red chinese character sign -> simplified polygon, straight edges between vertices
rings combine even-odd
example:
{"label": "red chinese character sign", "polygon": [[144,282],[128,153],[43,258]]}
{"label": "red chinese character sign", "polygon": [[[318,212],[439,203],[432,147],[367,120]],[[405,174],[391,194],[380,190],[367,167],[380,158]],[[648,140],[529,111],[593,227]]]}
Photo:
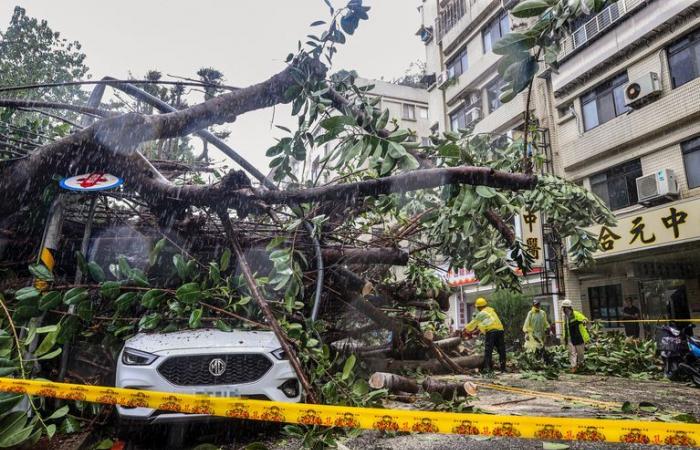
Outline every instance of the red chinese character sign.
{"label": "red chinese character sign", "polygon": [[106,190],[115,188],[121,185],[124,181],[123,179],[107,173],[101,172],[94,172],[92,173],[84,174],[62,179],[59,184],[63,188],[67,190],[89,192]]}

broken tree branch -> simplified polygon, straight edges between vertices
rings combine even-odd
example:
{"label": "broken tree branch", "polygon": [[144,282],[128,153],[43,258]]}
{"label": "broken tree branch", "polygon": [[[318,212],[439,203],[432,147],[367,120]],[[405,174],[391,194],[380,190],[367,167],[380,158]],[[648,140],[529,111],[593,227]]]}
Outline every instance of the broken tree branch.
{"label": "broken tree branch", "polygon": [[229,218],[226,213],[219,213],[221,222],[236,256],[240,269],[243,274],[249,289],[251,296],[256,300],[279,342],[287,356],[306,394],[308,403],[317,403],[316,395],[308,379],[294,350],[289,343],[287,335],[281,328],[268,303],[261,293],[254,278]]}

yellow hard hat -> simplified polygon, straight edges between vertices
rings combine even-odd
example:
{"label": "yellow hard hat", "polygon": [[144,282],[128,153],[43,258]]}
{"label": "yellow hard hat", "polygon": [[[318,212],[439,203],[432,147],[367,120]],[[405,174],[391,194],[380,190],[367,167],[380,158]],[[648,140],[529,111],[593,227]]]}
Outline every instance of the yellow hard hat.
{"label": "yellow hard hat", "polygon": [[475,304],[476,307],[484,307],[488,304],[486,299],[482,297],[476,299]]}

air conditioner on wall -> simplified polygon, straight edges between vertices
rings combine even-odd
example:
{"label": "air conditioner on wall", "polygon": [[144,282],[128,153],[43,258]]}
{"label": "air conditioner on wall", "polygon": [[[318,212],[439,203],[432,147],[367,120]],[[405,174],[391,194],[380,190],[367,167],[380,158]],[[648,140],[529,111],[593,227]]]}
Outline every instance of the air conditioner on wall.
{"label": "air conditioner on wall", "polygon": [[639,204],[648,205],[662,202],[666,200],[679,197],[678,182],[672,169],[661,169],[654,173],[637,178],[636,182]]}
{"label": "air conditioner on wall", "polygon": [[626,107],[637,108],[642,106],[657,97],[662,91],[661,85],[658,74],[651,72],[627,84],[624,90]]}

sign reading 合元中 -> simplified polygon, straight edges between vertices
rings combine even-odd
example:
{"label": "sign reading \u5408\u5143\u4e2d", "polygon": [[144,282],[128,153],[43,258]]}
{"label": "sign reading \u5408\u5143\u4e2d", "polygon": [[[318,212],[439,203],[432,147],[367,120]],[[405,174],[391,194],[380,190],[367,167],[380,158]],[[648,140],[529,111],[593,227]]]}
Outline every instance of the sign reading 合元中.
{"label": "sign reading \u5408\u5143\u4e2d", "polygon": [[600,247],[593,257],[600,258],[643,249],[660,247],[700,239],[700,196],[686,201],[676,202],[651,209],[634,212],[618,218],[617,226],[596,225],[587,229],[598,237]]}
{"label": "sign reading \u5408\u5143\u4e2d", "polygon": [[62,179],[59,184],[63,188],[68,190],[89,192],[92,191],[98,191],[112,189],[121,185],[124,181],[123,179],[107,173],[101,172],[94,172],[92,173],[84,174]]}

